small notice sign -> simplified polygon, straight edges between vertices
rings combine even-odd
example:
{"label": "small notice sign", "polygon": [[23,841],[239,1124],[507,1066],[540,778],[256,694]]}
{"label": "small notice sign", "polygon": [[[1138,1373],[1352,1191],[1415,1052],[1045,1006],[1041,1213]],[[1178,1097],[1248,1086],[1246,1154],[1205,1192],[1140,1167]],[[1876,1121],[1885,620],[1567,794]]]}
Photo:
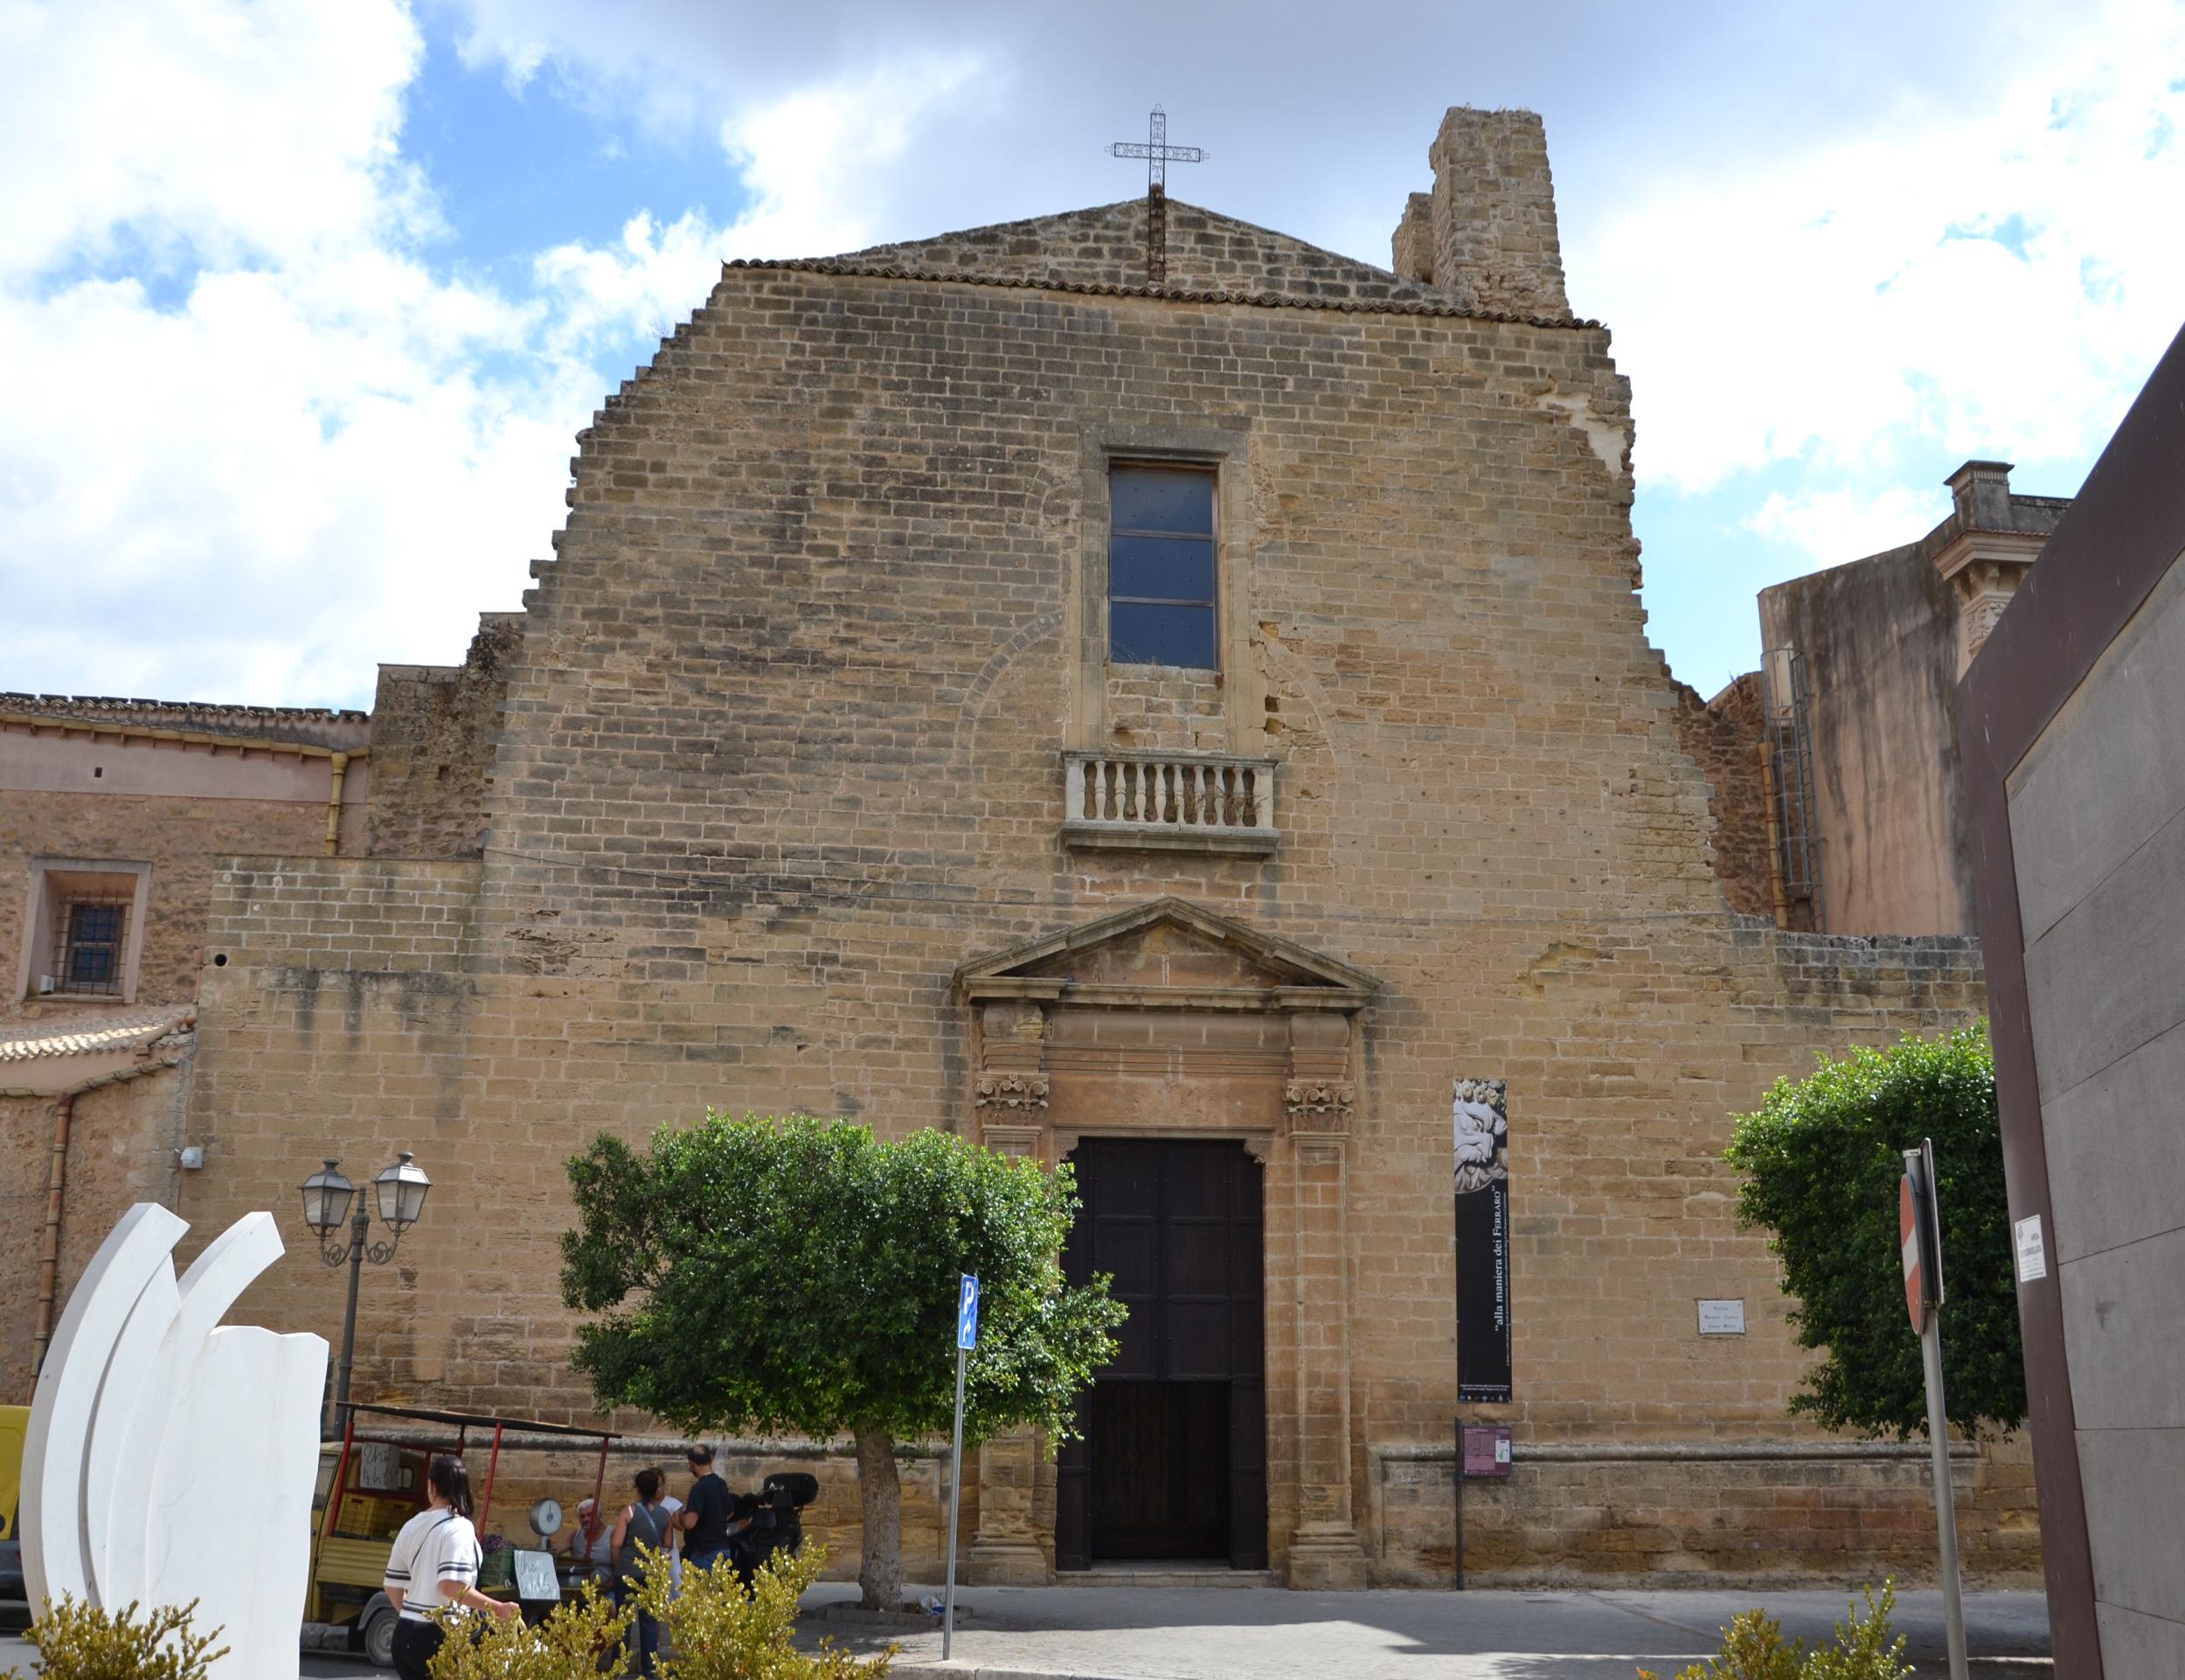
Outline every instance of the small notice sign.
{"label": "small notice sign", "polygon": [[2022,1284],[2045,1278],[2048,1271],[2041,1218],[2038,1214],[2014,1222],[2017,1281]]}
{"label": "small notice sign", "polygon": [[1466,1425],[1462,1432],[1463,1448],[1462,1474],[1467,1479],[1506,1477],[1511,1475],[1512,1455],[1512,1431],[1509,1426]]}
{"label": "small notice sign", "polygon": [[1744,1336],[1746,1332],[1745,1305],[1742,1299],[1701,1299],[1698,1302],[1698,1333],[1703,1336]]}
{"label": "small notice sign", "polygon": [[517,1550],[514,1555],[514,1577],[518,1600],[531,1602],[558,1601],[561,1595],[553,1555],[548,1551]]}

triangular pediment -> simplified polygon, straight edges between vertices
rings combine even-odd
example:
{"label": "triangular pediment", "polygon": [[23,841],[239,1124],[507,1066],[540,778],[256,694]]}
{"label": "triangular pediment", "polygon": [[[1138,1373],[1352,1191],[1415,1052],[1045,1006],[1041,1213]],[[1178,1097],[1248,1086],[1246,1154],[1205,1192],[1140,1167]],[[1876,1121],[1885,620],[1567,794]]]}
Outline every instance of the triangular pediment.
{"label": "triangular pediment", "polygon": [[[1146,200],[1141,198],[1048,216],[959,231],[921,240],[879,246],[829,259],[829,266],[1077,286],[1142,288],[1148,284]],[[1175,291],[1235,293],[1331,302],[1448,302],[1447,295],[1435,288],[1236,219],[1172,199],[1166,203],[1165,288]]]}
{"label": "triangular pediment", "polygon": [[1148,996],[1262,993],[1270,1004],[1356,1008],[1379,986],[1377,979],[1347,964],[1176,898],[1167,898],[1099,918],[968,963],[957,974],[958,982],[971,997],[1103,996],[1127,991]]}

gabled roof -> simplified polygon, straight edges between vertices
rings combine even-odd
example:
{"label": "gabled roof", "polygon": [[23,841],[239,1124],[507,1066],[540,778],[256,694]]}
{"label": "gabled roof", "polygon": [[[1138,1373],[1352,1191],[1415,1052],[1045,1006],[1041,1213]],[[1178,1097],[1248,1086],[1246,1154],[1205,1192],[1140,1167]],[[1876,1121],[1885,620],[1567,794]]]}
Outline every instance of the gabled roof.
{"label": "gabled roof", "polygon": [[[1035,219],[962,230],[921,240],[873,246],[827,260],[831,269],[909,271],[1006,281],[1032,281],[1065,286],[1142,287],[1148,284],[1146,200],[1136,198]],[[1325,304],[1450,303],[1447,295],[1426,284],[1201,207],[1167,199],[1164,290],[1238,293]]]}
{"label": "gabled roof", "polygon": [[969,997],[1068,996],[1076,983],[1065,975],[1055,975],[1056,959],[1089,954],[1162,927],[1177,928],[1210,945],[1223,948],[1262,970],[1276,983],[1268,989],[1269,1001],[1289,1005],[1357,1007],[1380,986],[1377,979],[1358,968],[1289,941],[1171,896],[1102,916],[968,962],[957,971],[956,982]]}

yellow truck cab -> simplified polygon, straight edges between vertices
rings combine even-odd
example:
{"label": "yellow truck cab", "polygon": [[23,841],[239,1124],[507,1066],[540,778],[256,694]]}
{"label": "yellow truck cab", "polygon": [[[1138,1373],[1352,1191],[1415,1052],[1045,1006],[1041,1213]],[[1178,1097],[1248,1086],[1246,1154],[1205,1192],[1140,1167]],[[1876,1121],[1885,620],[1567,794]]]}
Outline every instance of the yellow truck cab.
{"label": "yellow truck cab", "polygon": [[[393,1542],[404,1524],[427,1503],[426,1471],[432,1456],[446,1452],[466,1459],[478,1490],[477,1532],[490,1548],[480,1587],[495,1597],[511,1597],[507,1547],[491,1525],[494,1482],[503,1451],[538,1450],[543,1438],[599,1442],[600,1458],[593,1494],[599,1497],[611,1434],[560,1425],[475,1414],[351,1404],[340,1440],[323,1442],[315,1496],[310,1582],[304,1621],[331,1631],[340,1645],[390,1668],[396,1613],[381,1587]],[[489,1455],[480,1479],[474,1450],[483,1447]]]}

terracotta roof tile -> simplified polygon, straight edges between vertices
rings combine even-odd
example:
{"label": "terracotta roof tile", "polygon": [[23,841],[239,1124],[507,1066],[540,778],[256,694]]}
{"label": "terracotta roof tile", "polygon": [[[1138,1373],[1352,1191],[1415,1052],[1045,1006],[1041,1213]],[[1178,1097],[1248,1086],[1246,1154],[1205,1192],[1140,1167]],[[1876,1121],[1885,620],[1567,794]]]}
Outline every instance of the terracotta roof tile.
{"label": "terracotta roof tile", "polygon": [[142,1049],[172,1031],[195,1024],[195,1005],[172,1004],[114,1012],[108,1011],[43,1019],[0,1029],[0,1064],[127,1049]]}

